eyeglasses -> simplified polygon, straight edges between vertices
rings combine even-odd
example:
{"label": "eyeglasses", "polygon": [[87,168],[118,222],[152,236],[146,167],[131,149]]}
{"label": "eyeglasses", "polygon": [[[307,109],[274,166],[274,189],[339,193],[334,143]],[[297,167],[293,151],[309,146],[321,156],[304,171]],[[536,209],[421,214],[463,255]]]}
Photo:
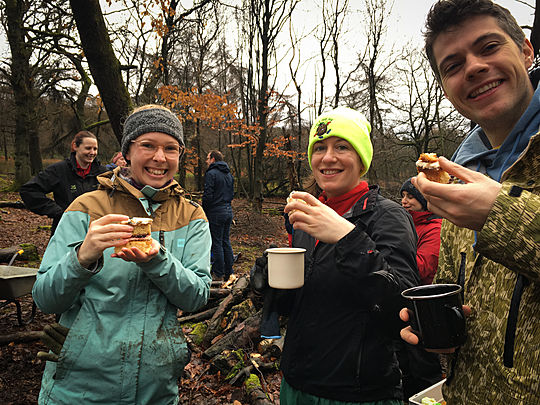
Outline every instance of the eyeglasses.
{"label": "eyeglasses", "polygon": [[183,149],[179,144],[173,144],[175,143],[164,145],[158,145],[148,140],[144,140],[138,141],[135,140],[131,142],[137,145],[143,154],[151,156],[155,155],[160,147],[161,149],[162,147],[164,155],[168,158],[174,159],[179,157]]}

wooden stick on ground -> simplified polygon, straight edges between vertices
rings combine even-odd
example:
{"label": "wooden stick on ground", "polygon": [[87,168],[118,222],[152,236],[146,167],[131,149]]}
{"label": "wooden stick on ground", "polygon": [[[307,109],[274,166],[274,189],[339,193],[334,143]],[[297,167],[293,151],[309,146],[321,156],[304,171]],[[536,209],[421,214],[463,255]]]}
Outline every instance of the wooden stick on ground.
{"label": "wooden stick on ground", "polygon": [[18,332],[13,334],[5,335],[0,335],[0,346],[6,345],[12,343],[18,343],[29,342],[39,340],[42,335],[42,331],[29,331],[27,332]]}

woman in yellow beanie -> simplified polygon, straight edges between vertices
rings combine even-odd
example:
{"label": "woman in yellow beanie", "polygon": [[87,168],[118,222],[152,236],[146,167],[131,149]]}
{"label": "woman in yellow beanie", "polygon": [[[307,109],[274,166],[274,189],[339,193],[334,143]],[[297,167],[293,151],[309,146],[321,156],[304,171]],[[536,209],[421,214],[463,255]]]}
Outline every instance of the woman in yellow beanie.
{"label": "woman in yellow beanie", "polygon": [[370,125],[362,114],[349,108],[341,107],[321,115],[311,128],[308,150],[308,159],[316,182],[323,191],[317,198],[305,192],[294,192],[292,201],[284,208],[294,228],[292,245],[306,249],[305,285],[297,290],[279,291],[279,308],[281,313],[289,316],[284,348],[281,361],[283,376],[280,399],[282,405],[299,404],[357,404],[402,405],[401,377],[392,341],[398,336],[400,326],[396,309],[403,307],[400,292],[419,283],[416,261],[416,234],[410,217],[401,206],[380,196],[378,186],[369,186],[361,177],[368,171],[373,153],[370,137]]}

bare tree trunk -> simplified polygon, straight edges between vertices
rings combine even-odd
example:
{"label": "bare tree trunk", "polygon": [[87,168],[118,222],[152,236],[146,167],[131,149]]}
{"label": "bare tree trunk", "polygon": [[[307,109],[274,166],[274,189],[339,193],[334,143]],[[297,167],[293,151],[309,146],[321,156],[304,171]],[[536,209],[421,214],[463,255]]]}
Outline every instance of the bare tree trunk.
{"label": "bare tree trunk", "polygon": [[42,162],[37,127],[39,122],[36,111],[37,99],[34,93],[30,62],[31,50],[25,42],[25,34],[23,25],[26,3],[20,0],[6,0],[7,34],[12,56],[10,80],[14,95],[16,116],[15,139],[15,179],[13,187],[17,189],[27,181],[33,174],[37,174],[42,168]]}
{"label": "bare tree trunk", "polygon": [[113,130],[117,139],[121,144],[122,130],[122,121],[128,114],[132,106],[130,96],[121,75],[120,64],[114,53],[100,6],[98,0],[70,0],[71,6],[81,40],[82,46],[89,65],[92,76],[101,96]]}

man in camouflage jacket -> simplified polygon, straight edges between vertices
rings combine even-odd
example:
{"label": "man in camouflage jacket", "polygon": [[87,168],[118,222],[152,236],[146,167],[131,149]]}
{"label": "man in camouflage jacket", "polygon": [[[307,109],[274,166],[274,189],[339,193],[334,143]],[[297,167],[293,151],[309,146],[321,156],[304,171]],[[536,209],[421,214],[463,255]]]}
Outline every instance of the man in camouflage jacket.
{"label": "man in camouflage jacket", "polygon": [[[414,182],[416,186],[425,196],[431,211],[444,217],[441,233],[441,249],[436,283],[458,283],[464,286],[464,301],[466,305],[468,336],[466,343],[450,355],[448,377],[442,391],[448,404],[540,404],[540,398],[540,221],[540,183],[539,179],[540,125],[540,90],[535,91],[526,73],[534,57],[532,47],[509,12],[488,0],[441,0],[433,6],[427,19],[426,50],[434,71],[448,98],[460,113],[477,123],[450,161],[440,158],[441,167],[460,180],[447,185],[431,182],[421,173]],[[402,337],[411,344],[419,340],[407,329],[402,330]]]}

